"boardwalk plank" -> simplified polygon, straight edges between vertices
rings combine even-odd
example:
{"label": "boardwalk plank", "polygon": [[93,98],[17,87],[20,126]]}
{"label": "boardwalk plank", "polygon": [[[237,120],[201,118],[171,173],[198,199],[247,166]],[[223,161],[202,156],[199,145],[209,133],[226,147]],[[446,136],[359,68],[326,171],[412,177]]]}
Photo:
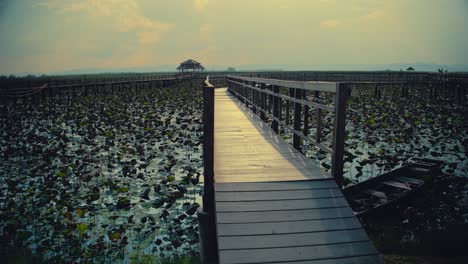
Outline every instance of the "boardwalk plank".
{"label": "boardwalk plank", "polygon": [[325,219],[336,218],[349,217],[354,215],[350,207],[346,206],[347,207],[335,208],[309,209],[301,210],[275,211],[251,212],[241,212],[217,213],[217,220],[219,224],[224,223],[243,223],[262,222],[285,221],[310,220],[317,219]]}
{"label": "boardwalk plank", "polygon": [[340,258],[356,256],[376,254],[377,253],[373,245],[369,242],[357,242],[353,243],[337,244],[326,245],[310,246],[292,247],[280,248],[258,249],[228,250],[220,250],[220,261],[223,263],[263,263],[274,262],[299,261],[332,258]]}
{"label": "boardwalk plank", "polygon": [[249,201],[223,202],[216,202],[216,208],[217,212],[250,212],[273,211],[307,209],[332,208],[339,207],[343,207],[348,206],[346,199],[342,197],[336,198],[326,198],[312,199],[290,200],[268,201],[257,201],[253,202]]}
{"label": "boardwalk plank", "polygon": [[300,199],[330,198],[335,197],[341,197],[343,196],[340,190],[336,189],[319,189],[315,190],[296,190],[288,191],[290,190],[280,191],[271,191],[257,192],[253,191],[239,192],[216,192],[216,199],[218,202],[235,201],[258,201],[277,200]]}
{"label": "boardwalk plank", "polygon": [[320,180],[315,181],[300,181],[278,182],[266,182],[244,183],[215,183],[215,189],[217,192],[230,191],[266,191],[289,190],[302,190],[306,189],[308,190],[330,188],[338,188],[336,184],[333,180]]}
{"label": "boardwalk plank", "polygon": [[362,228],[360,229],[323,232],[304,233],[288,234],[244,236],[231,236],[219,237],[219,250],[236,249],[252,249],[271,248],[290,247],[305,246],[324,245],[340,243],[359,242],[367,241],[368,239],[366,232]]}
{"label": "boardwalk plank", "polygon": [[247,223],[218,224],[218,236],[251,235],[285,234],[307,232],[314,232],[338,230],[353,229],[360,228],[361,226],[360,222],[354,217],[351,216],[346,218],[328,219],[324,221],[323,219],[316,220],[312,220],[281,222]]}
{"label": "boardwalk plank", "polygon": [[329,259],[315,260],[304,261],[286,262],[274,262],[277,264],[374,264],[383,263],[383,259],[380,255],[374,254],[375,255],[363,256],[352,257],[338,258]]}

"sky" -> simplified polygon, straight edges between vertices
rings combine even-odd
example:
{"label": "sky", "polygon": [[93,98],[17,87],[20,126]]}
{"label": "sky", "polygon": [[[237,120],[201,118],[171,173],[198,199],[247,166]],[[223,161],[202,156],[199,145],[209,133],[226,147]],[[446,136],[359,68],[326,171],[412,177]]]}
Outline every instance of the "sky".
{"label": "sky", "polygon": [[362,65],[381,65],[418,63],[452,65],[468,65],[468,0],[250,0],[0,0],[0,74],[41,73],[52,73],[77,70],[101,71],[143,69],[148,71],[175,67],[184,60],[191,58],[201,62],[209,70],[230,66],[240,69],[297,69],[312,70],[319,69],[336,70],[362,67]]}

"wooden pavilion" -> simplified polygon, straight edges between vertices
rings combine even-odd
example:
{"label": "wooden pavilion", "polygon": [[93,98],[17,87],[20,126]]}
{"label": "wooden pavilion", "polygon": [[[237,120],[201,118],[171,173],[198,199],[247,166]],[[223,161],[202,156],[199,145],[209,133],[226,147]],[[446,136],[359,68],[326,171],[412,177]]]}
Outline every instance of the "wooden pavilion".
{"label": "wooden pavilion", "polygon": [[198,62],[194,60],[190,59],[181,63],[179,67],[176,69],[180,72],[200,72],[204,70],[205,68]]}

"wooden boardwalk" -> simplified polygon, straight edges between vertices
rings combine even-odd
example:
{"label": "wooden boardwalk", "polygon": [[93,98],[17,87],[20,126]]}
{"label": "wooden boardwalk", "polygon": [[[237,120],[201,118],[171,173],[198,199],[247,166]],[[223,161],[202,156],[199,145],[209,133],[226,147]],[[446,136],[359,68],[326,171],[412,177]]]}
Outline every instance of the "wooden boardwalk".
{"label": "wooden boardwalk", "polygon": [[219,256],[219,263],[312,263],[316,264],[347,263],[384,263],[343,196],[333,178],[279,137],[275,132],[241,104],[224,89],[215,89],[214,155],[215,197],[216,220]]}

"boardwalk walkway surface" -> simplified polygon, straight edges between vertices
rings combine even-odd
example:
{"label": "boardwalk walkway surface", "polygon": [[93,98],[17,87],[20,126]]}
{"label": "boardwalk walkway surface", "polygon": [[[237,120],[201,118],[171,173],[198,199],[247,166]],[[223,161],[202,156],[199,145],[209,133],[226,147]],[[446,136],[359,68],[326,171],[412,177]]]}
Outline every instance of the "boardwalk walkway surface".
{"label": "boardwalk walkway surface", "polygon": [[230,95],[227,89],[222,88],[215,91],[214,162],[216,220],[220,263],[307,263],[316,264],[349,263],[384,263],[376,250],[336,184],[333,178],[279,137],[272,129]]}

